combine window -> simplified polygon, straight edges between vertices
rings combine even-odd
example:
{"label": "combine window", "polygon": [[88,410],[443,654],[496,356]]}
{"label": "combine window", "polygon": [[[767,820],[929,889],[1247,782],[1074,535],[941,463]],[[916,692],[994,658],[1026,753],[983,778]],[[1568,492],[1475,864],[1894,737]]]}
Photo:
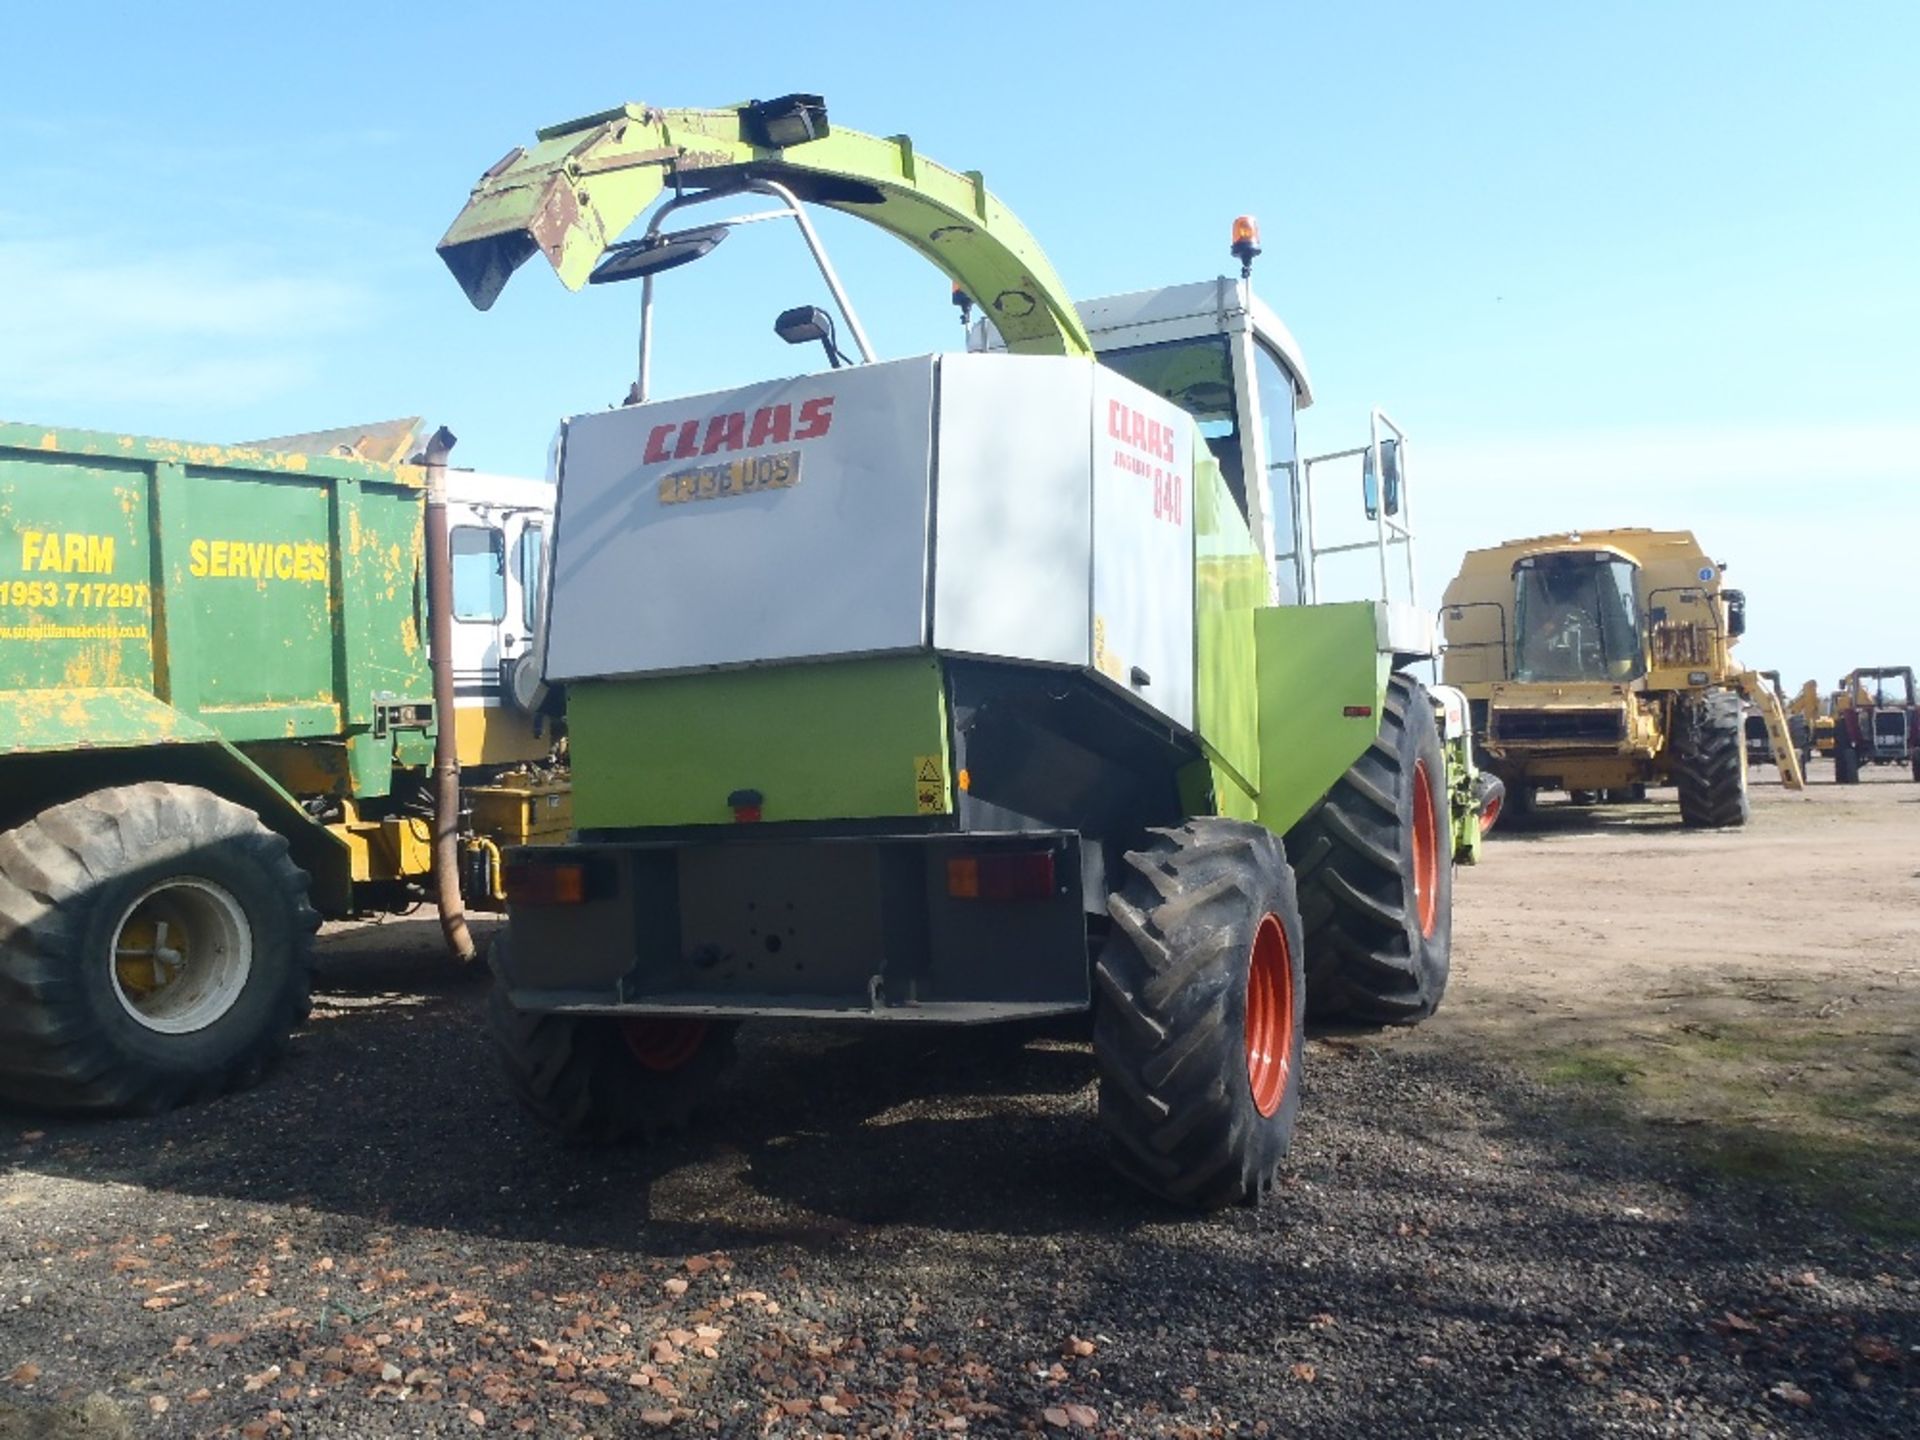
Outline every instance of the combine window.
{"label": "combine window", "polygon": [[1182,408],[1192,417],[1221,470],[1243,517],[1247,514],[1246,488],[1231,357],[1225,336],[1101,351],[1100,362]]}
{"label": "combine window", "polygon": [[[1269,555],[1290,557],[1296,550],[1295,490],[1294,481],[1296,456],[1295,393],[1293,383],[1278,361],[1264,346],[1256,343],[1253,348],[1255,377],[1265,441],[1265,461],[1268,471],[1269,520]],[[1283,593],[1294,591],[1294,566],[1286,565],[1281,570]],[[1282,603],[1292,603],[1298,596],[1282,593]]]}
{"label": "combine window", "polygon": [[480,526],[458,526],[451,531],[453,617],[460,622],[499,623],[506,615],[505,536],[498,530]]}
{"label": "combine window", "polygon": [[1646,671],[1635,585],[1636,567],[1631,562],[1601,553],[1531,556],[1516,565],[1516,649],[1514,678],[1521,681],[1594,681],[1618,683],[1637,678]]}

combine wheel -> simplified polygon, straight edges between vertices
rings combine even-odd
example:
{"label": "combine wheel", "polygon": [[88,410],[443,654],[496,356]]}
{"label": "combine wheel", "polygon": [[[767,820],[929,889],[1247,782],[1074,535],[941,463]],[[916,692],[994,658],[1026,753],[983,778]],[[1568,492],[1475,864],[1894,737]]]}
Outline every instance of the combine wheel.
{"label": "combine wheel", "polygon": [[[1368,750],[1287,838],[1295,862],[1307,939],[1308,995],[1313,1015],[1383,1024],[1412,1024],[1431,1016],[1445,992],[1449,969],[1453,871],[1449,852],[1444,755],[1426,689],[1408,676],[1391,676],[1381,731]],[[1508,808],[1515,817],[1531,813],[1532,791],[1522,783],[1509,788]]]}
{"label": "combine wheel", "polygon": [[1693,703],[1682,718],[1674,772],[1683,824],[1698,827],[1728,828],[1746,824],[1750,813],[1740,695],[1730,690],[1711,690]]}
{"label": "combine wheel", "polygon": [[[489,1004],[489,1022],[497,1053],[513,1094],[529,1112],[570,1140],[612,1142],[636,1138],[651,1142],[665,1132],[684,1129],[695,1107],[704,1101],[733,1057],[733,1024],[688,1018],[634,1018],[522,1012],[511,1005],[501,970],[496,966]],[[495,953],[508,943],[504,933],[493,941]]]}
{"label": "combine wheel", "polygon": [[0,1099],[67,1112],[152,1113],[251,1084],[277,1059],[308,1012],[312,938],[319,919],[307,902],[308,878],[289,858],[287,841],[264,826],[253,812],[196,787],[150,782],[103,790],[52,808],[0,837]]}
{"label": "combine wheel", "polygon": [[1304,1012],[1303,947],[1293,879],[1280,839],[1257,825],[1200,818],[1175,829],[1152,831],[1143,849],[1128,853],[1126,881],[1108,903],[1114,926],[1097,962],[1094,1049],[1100,1076],[1099,1109],[1117,1168],[1152,1192],[1197,1209],[1256,1202],[1270,1190],[1289,1144],[1300,1102]]}

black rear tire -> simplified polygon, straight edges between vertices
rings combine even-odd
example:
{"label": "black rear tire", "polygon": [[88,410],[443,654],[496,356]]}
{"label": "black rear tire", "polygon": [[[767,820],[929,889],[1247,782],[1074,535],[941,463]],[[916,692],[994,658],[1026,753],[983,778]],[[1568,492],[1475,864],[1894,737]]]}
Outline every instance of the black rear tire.
{"label": "black rear tire", "polygon": [[[1377,1024],[1413,1024],[1433,1014],[1446,990],[1450,961],[1452,867],[1445,757],[1432,705],[1423,686],[1408,676],[1392,675],[1380,732],[1365,754],[1287,837],[1288,851],[1294,858],[1307,941],[1307,992],[1311,1015]],[[1509,814],[1524,818],[1533,808],[1525,785],[1508,789]]]}
{"label": "black rear tire", "polygon": [[1218,819],[1195,819],[1176,829],[1151,831],[1142,849],[1127,853],[1125,881],[1108,903],[1113,927],[1096,964],[1094,1049],[1099,1072],[1099,1111],[1117,1169],[1146,1189],[1175,1203],[1209,1210],[1233,1202],[1253,1204],[1270,1191],[1289,1145],[1300,1105],[1305,1006],[1302,938],[1293,879],[1280,839],[1259,826]]}
{"label": "black rear tire", "polygon": [[734,1055],[734,1023],[694,1019],[624,1020],[615,1017],[521,1012],[511,1004],[503,971],[508,935],[497,935],[488,956],[494,971],[488,1009],[489,1026],[502,1070],[517,1101],[539,1120],[571,1141],[609,1144],[634,1139],[650,1142],[687,1126],[695,1109],[709,1097]]}
{"label": "black rear tire", "polygon": [[1837,743],[1833,753],[1834,773],[1835,782],[1839,784],[1850,784],[1857,783],[1859,779],[1859,759],[1857,754],[1845,740]]}
{"label": "black rear tire", "polygon": [[290,859],[287,839],[268,829],[252,811],[198,787],[145,782],[101,790],[47,810],[0,836],[0,1098],[32,1107],[70,1113],[155,1113],[254,1083],[272,1066],[309,1012],[313,938],[320,919],[308,903],[308,876]]}
{"label": "black rear tire", "polygon": [[1676,737],[1674,775],[1683,823],[1692,827],[1729,828],[1745,825],[1750,817],[1746,755],[1742,738],[1741,697],[1732,690],[1710,690],[1688,703],[1679,717],[1680,734]]}

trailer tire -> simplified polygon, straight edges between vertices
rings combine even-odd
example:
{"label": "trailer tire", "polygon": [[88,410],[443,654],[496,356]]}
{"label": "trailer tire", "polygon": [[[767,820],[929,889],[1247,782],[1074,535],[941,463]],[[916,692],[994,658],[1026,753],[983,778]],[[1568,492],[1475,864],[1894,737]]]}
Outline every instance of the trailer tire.
{"label": "trailer tire", "polygon": [[1674,776],[1683,823],[1692,827],[1727,828],[1745,825],[1750,817],[1746,756],[1743,742],[1740,695],[1732,690],[1710,690],[1690,704],[1680,721],[1681,731],[1676,748]]}
{"label": "trailer tire", "polygon": [[488,960],[495,966],[487,1014],[496,1052],[512,1094],[529,1113],[570,1141],[602,1145],[637,1139],[649,1143],[668,1133],[685,1129],[695,1109],[705,1101],[734,1056],[732,1023],[699,1020],[625,1021],[616,1017],[523,1012],[512,1005],[501,967],[508,936],[497,935]]}
{"label": "trailer tire", "polygon": [[1303,948],[1294,881],[1280,839],[1260,826],[1219,819],[1194,819],[1178,828],[1151,831],[1142,848],[1125,855],[1125,880],[1108,904],[1113,926],[1095,965],[1094,1050],[1099,1073],[1099,1112],[1116,1168],[1154,1194],[1177,1204],[1207,1210],[1231,1203],[1255,1204],[1271,1190],[1290,1143],[1300,1103],[1305,1014]]}
{"label": "trailer tire", "polygon": [[245,808],[198,787],[147,781],[98,791],[47,810],[0,836],[0,1099],[68,1113],[155,1113],[255,1083],[279,1057],[309,1012],[313,938],[320,919],[308,902],[308,877],[289,857],[288,842]]}
{"label": "trailer tire", "polygon": [[1836,743],[1833,753],[1834,777],[1837,784],[1850,784],[1857,783],[1859,779],[1859,757],[1845,740]]}
{"label": "trailer tire", "polygon": [[[1306,934],[1309,1014],[1372,1024],[1415,1024],[1434,1013],[1444,994],[1449,975],[1453,869],[1447,837],[1449,812],[1444,751],[1426,689],[1410,677],[1396,673],[1390,680],[1380,731],[1367,751],[1286,838],[1295,862]],[[1509,804],[1516,816],[1530,814],[1530,804],[1513,805]]]}

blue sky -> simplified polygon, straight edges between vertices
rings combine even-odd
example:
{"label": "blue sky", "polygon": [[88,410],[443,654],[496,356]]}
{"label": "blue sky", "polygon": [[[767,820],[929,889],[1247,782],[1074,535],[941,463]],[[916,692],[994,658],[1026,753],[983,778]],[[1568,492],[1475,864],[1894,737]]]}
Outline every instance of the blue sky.
{"label": "blue sky", "polygon": [[[1852,664],[1920,662],[1912,536],[1920,527],[1920,86],[1920,7],[1625,4],[1298,5],[814,4],[800,6],[232,5],[42,7],[9,18],[8,83],[0,91],[0,416],[223,441],[418,412],[459,432],[458,462],[537,474],[557,417],[615,401],[632,374],[633,287],[571,295],[530,264],[489,315],[471,311],[432,250],[481,170],[539,126],[628,100],[695,105],[817,89],[841,124],[913,137],[924,154],[974,169],[1029,223],[1076,294],[1101,294],[1219,274],[1231,216],[1253,211],[1267,247],[1255,279],[1301,340],[1319,393],[1301,428],[1308,451],[1351,444],[1377,402],[1411,431],[1425,596],[1434,600],[1465,546],[1546,530],[1616,524],[1691,525],[1750,594],[1749,662],[1830,683]],[[819,289],[786,237],[748,234],[664,288],[658,383],[664,391],[704,390],[792,367],[769,322]],[[822,227],[883,355],[957,344],[945,283],[891,241],[833,216]]]}

